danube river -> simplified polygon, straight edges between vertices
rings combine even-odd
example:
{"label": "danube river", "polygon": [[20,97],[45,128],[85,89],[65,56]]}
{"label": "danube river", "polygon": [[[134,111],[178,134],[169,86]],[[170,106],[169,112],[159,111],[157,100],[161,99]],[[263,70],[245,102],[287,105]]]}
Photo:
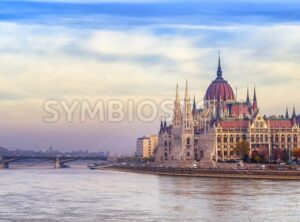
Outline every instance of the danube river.
{"label": "danube river", "polygon": [[276,181],[202,178],[173,177],[119,172],[82,169],[10,169],[8,170],[0,170],[0,221],[26,221],[30,222],[39,221],[78,221],[83,222],[97,221],[101,222],[106,221],[126,221],[130,222],[137,221],[174,221],[178,222],[193,221],[214,222],[218,221],[227,222],[238,221],[299,221],[300,215],[300,181]]}

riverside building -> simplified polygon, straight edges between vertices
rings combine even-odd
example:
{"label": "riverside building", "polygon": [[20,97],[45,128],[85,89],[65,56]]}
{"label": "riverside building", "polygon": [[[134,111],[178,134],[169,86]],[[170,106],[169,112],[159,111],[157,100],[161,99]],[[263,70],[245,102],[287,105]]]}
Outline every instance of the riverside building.
{"label": "riverside building", "polygon": [[146,158],[153,157],[154,155],[154,150],[158,149],[157,148],[158,142],[158,136],[156,135],[152,135],[150,136],[146,136],[138,138],[136,142],[136,147],[135,156],[139,158]]}
{"label": "riverside building", "polygon": [[300,146],[299,140],[300,134],[299,126],[300,122],[300,118],[296,115],[295,106],[290,117],[287,109],[284,116],[267,116],[260,113],[258,100],[254,86],[253,100],[250,100],[249,91],[247,88],[247,96],[243,102],[237,101],[236,97],[230,85],[223,77],[223,73],[221,67],[221,62],[219,57],[217,73],[217,77],[209,86],[204,97],[204,103],[202,107],[198,108],[194,98],[193,105],[190,98],[187,81],[186,86],[183,104],[180,103],[180,98],[177,84],[174,106],[174,112],[172,121],[169,125],[166,121],[161,121],[158,140],[158,147],[155,153],[155,162],[163,164],[172,164],[185,163],[189,164],[195,161],[199,161],[203,163],[211,163],[220,160],[240,159],[239,154],[234,152],[234,146],[243,140],[249,142],[250,146],[250,157],[259,153],[263,155],[264,160],[277,160],[281,158],[283,152],[290,152],[294,149]]}

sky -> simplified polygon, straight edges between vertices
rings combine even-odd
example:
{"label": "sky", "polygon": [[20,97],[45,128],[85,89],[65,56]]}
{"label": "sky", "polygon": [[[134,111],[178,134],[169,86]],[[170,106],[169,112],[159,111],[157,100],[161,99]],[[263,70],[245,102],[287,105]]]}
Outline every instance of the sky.
{"label": "sky", "polygon": [[189,82],[190,96],[195,95],[199,107],[208,86],[216,75],[218,51],[220,50],[224,77],[238,93],[238,100],[244,100],[248,85],[252,94],[254,85],[257,91],[259,106],[262,114],[284,114],[287,105],[291,111],[293,105],[300,109],[299,95],[300,91],[300,3],[290,0],[286,1],[230,0],[221,1],[165,0],[84,0],[37,0],[9,1],[1,0],[0,6],[0,146],[16,149],[46,149],[51,145],[54,149],[63,150],[88,149],[92,151],[109,150],[113,154],[130,154],[134,152],[136,137],[157,133],[159,127],[160,115],[155,120],[146,123],[137,119],[133,121],[101,122],[93,120],[80,122],[78,112],[73,120],[68,122],[62,112],[61,118],[53,123],[45,122],[45,116],[49,114],[43,109],[46,100],[63,100],[69,102],[86,100],[91,102],[115,100],[139,102],[148,99],[157,103],[175,98],[175,84],[179,84],[181,99],[184,94],[185,80]]}

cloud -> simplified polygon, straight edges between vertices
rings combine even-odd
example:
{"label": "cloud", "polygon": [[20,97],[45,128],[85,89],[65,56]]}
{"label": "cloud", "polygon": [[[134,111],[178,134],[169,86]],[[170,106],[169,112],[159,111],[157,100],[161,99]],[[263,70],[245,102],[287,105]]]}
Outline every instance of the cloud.
{"label": "cloud", "polygon": [[[215,76],[218,49],[221,49],[222,61],[224,76],[234,88],[238,86],[240,99],[245,97],[247,84],[252,88],[256,83],[259,103],[263,113],[284,113],[285,106],[300,105],[295,95],[299,95],[300,70],[299,63],[300,30],[298,24],[278,24],[263,26],[245,24],[217,25],[203,25],[172,23],[166,23],[144,27],[95,29],[64,26],[47,26],[40,24],[30,24],[10,22],[1,22],[0,27],[0,103],[2,120],[1,124],[6,130],[0,139],[6,146],[33,148],[38,146],[47,148],[51,144],[59,148],[64,148],[64,144],[68,144],[69,149],[85,142],[90,147],[96,147],[99,142],[113,132],[118,134],[119,138],[114,138],[109,146],[110,150],[119,151],[123,144],[122,152],[131,152],[137,136],[156,132],[157,123],[143,124],[136,122],[134,124],[98,125],[94,123],[69,125],[62,123],[50,126],[41,121],[44,114],[41,107],[45,99],[51,98],[76,99],[119,98],[123,100],[130,99],[152,98],[156,100],[174,97],[175,84],[179,82],[182,98],[185,79],[190,81],[191,95],[195,94],[198,101],[203,98],[206,88]],[[34,128],[21,140],[12,140],[14,132],[23,133],[31,127]],[[54,143],[56,136],[61,139]],[[39,138],[36,143],[32,142],[35,138]]]}

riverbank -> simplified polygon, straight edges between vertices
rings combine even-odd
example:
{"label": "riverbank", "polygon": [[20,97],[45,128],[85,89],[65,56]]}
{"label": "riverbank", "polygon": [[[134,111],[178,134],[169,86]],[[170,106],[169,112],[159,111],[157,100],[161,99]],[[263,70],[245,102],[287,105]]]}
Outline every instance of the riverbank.
{"label": "riverbank", "polygon": [[259,179],[280,180],[300,180],[300,171],[278,170],[249,170],[241,169],[233,170],[225,169],[227,170],[217,169],[197,169],[187,168],[155,167],[119,166],[112,166],[108,167],[102,168],[102,170],[111,170],[125,172],[141,173],[146,174],[150,174],[170,176],[175,176],[198,177],[224,178],[243,179]]}

